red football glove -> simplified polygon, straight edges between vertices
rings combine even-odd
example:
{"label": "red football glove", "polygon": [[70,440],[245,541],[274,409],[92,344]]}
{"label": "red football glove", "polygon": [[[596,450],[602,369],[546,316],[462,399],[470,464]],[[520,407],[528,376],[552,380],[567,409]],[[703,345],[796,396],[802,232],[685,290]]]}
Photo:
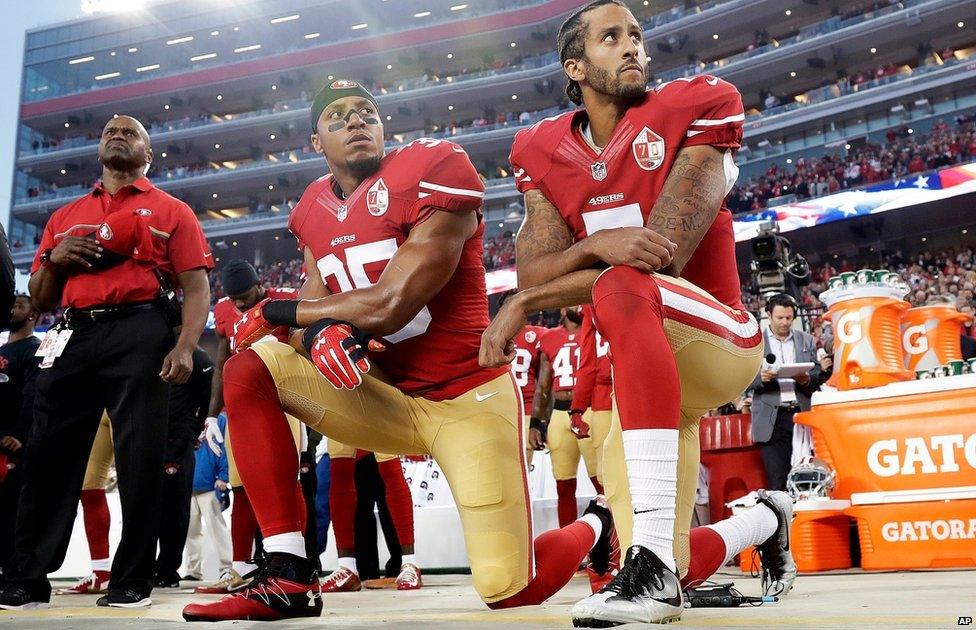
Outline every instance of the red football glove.
{"label": "red football glove", "polygon": [[352,326],[344,322],[332,321],[319,330],[311,340],[308,350],[313,363],[322,375],[337,389],[354,389],[362,383],[362,374],[369,371],[370,363],[361,343],[365,342],[371,351],[380,351],[384,349],[382,344],[374,340],[357,339]]}
{"label": "red football glove", "polygon": [[257,341],[272,332],[276,328],[266,320],[263,314],[263,307],[271,298],[265,298],[243,314],[241,318],[235,325],[230,341],[230,347],[231,353],[237,353],[244,350]]}
{"label": "red football glove", "polygon": [[583,410],[571,410],[570,415],[570,429],[577,439],[584,439],[590,437],[590,428],[587,422],[583,418]]}

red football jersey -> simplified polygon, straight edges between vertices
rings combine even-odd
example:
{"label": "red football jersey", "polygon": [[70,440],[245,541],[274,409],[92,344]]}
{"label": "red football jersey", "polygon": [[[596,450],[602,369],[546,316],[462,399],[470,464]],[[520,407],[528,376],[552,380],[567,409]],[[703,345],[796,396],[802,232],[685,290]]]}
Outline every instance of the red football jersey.
{"label": "red football jersey", "polygon": [[576,375],[579,364],[580,351],[578,343],[578,332],[571,332],[562,326],[548,330],[542,339],[541,348],[549,360],[553,370],[552,392],[573,391],[576,383]]}
{"label": "red football jersey", "polygon": [[[340,199],[334,191],[331,173],[310,184],[290,216],[289,228],[298,239],[300,249],[310,248],[326,287],[334,294],[374,285],[397,250],[407,239],[411,230],[439,210],[449,212],[480,211],[484,194],[483,183],[463,149],[452,142],[423,138],[385,155],[377,172],[363,181],[347,199]],[[403,329],[385,338],[387,350],[369,356],[401,391],[433,400],[452,399],[506,372],[504,367],[489,369],[480,367],[478,360],[481,336],[489,323],[482,241],[484,229],[483,223],[465,244],[456,271],[444,287]]]}
{"label": "red football jersey", "polygon": [[527,324],[514,339],[516,356],[511,365],[512,374],[522,393],[525,415],[531,415],[536,387],[542,338],[547,332],[546,328]]}
{"label": "red football jersey", "polygon": [[[744,116],[740,95],[734,86],[716,77],[701,75],[665,83],[647,92],[643,100],[628,109],[606,147],[598,154],[581,134],[580,125],[587,118],[583,109],[546,119],[517,134],[509,157],[520,193],[538,188],[558,209],[577,240],[602,229],[630,226],[644,226],[681,148],[696,145],[710,145],[726,151],[725,166],[728,193],[738,172],[732,158],[741,141]],[[681,274],[730,308],[743,310],[735,255],[731,213],[724,205]]]}
{"label": "red football jersey", "polygon": [[[228,297],[223,297],[215,304],[213,311],[215,332],[220,336],[228,339],[232,336],[234,327],[243,314]],[[278,287],[266,289],[265,297],[273,299],[298,299],[298,289]],[[288,327],[279,327],[273,334],[280,341],[288,344],[289,331]]]}
{"label": "red football jersey", "polygon": [[572,408],[582,410],[592,407],[594,411],[603,411],[610,410],[612,406],[612,369],[609,350],[609,343],[602,337],[594,324],[592,305],[583,305],[582,310],[583,319],[579,335],[580,356]]}

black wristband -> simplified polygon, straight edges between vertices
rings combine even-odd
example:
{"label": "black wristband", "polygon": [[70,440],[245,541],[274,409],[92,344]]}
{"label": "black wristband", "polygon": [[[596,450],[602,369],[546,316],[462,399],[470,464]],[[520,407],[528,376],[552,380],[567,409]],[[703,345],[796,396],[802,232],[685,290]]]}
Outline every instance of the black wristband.
{"label": "black wristband", "polygon": [[276,325],[285,325],[294,328],[300,327],[297,321],[297,311],[300,300],[271,300],[266,303],[262,309],[262,313],[265,319],[270,323]]}
{"label": "black wristband", "polygon": [[530,431],[531,429],[542,430],[542,424],[541,420],[537,417],[532,416],[534,417],[530,417],[530,421],[529,425]]}

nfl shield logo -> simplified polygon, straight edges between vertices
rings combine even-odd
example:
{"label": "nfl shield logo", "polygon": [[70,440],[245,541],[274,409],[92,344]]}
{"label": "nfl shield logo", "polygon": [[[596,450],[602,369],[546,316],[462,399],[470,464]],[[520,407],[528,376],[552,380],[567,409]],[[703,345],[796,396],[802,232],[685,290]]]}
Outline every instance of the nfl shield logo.
{"label": "nfl shield logo", "polygon": [[366,197],[367,206],[371,215],[376,216],[381,216],[387,211],[389,203],[389,194],[388,189],[381,177],[368,191]]}
{"label": "nfl shield logo", "polygon": [[345,204],[338,207],[336,214],[337,218],[340,222],[344,221],[347,217],[348,213],[348,208]]}
{"label": "nfl shield logo", "polygon": [[637,163],[642,169],[650,171],[656,169],[663,163],[665,154],[665,146],[663,138],[645,126],[641,132],[637,135],[632,144],[632,148],[633,154]]}
{"label": "nfl shield logo", "polygon": [[607,168],[605,162],[596,162],[591,165],[591,173],[593,178],[597,181],[603,181],[607,176]]}

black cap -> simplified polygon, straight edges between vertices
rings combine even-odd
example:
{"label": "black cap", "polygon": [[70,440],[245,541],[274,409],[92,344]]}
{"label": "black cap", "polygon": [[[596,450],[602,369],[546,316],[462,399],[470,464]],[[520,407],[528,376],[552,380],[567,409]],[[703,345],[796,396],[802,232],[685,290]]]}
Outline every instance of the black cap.
{"label": "black cap", "polygon": [[376,100],[368,90],[356,82],[350,80],[338,79],[325,86],[315,95],[311,108],[311,124],[313,133],[317,133],[317,123],[322,113],[329,104],[339,99],[351,96],[360,96],[372,102],[376,107]]}
{"label": "black cap", "polygon": [[234,296],[242,294],[246,292],[253,286],[259,283],[259,277],[254,267],[248,261],[241,259],[236,259],[227,263],[221,270],[221,279],[224,291],[229,296]]}

